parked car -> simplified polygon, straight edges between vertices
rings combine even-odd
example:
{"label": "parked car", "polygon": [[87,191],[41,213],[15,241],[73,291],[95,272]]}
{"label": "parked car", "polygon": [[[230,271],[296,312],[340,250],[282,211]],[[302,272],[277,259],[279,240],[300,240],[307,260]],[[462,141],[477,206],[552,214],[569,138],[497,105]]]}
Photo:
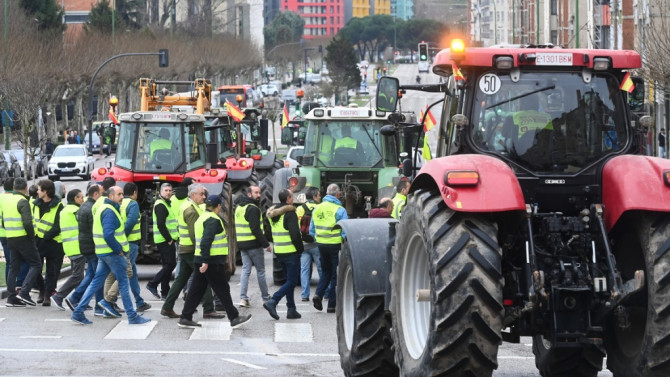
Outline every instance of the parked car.
{"label": "parked car", "polygon": [[275,96],[279,94],[279,90],[276,85],[268,84],[262,84],[264,85],[260,85],[259,89],[263,96]]}
{"label": "parked car", "polygon": [[[48,163],[48,159],[46,155],[42,154],[39,148],[34,150],[33,158],[28,157],[28,164],[29,164],[27,177],[30,179],[36,178],[40,176],[46,175]],[[20,166],[21,172],[19,175],[22,176],[24,171],[26,171],[26,167],[24,165],[24,157],[25,151],[22,149],[18,149],[16,150],[12,150],[12,152],[16,157]]]}
{"label": "parked car", "polygon": [[294,146],[289,149],[285,159],[284,161],[285,163],[285,167],[289,168],[293,168],[297,167],[301,165],[297,160],[298,157],[303,155],[304,151],[304,146]]}
{"label": "parked car", "polygon": [[85,180],[91,180],[91,173],[94,168],[94,160],[92,156],[85,145],[81,144],[71,144],[67,145],[60,145],[55,149],[48,166],[48,175],[50,180],[55,181],[59,180],[64,176],[78,176]]}
{"label": "parked car", "polygon": [[[100,136],[93,132],[92,137],[92,144],[91,153],[99,153],[100,149]],[[89,134],[87,133],[84,138],[83,144],[81,145],[85,145],[88,150],[89,146]],[[103,153],[107,153],[107,150],[108,146],[104,144],[103,149]]]}
{"label": "parked car", "polygon": [[3,154],[4,159],[8,164],[8,173],[9,177],[21,177],[21,166],[18,161],[15,155],[10,151],[5,151],[1,153]]}
{"label": "parked car", "polygon": [[11,166],[9,157],[8,155],[6,159],[4,153],[0,153],[0,182],[4,182],[5,179],[9,178],[10,174],[9,176]]}

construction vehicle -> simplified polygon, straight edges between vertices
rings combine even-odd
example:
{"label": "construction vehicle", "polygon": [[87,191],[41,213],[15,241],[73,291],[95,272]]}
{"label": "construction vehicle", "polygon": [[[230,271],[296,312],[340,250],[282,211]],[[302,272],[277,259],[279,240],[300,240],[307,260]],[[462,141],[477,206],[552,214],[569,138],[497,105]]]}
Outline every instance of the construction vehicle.
{"label": "construction vehicle", "polygon": [[632,154],[634,132],[625,89],[631,89],[627,72],[641,67],[641,57],[634,51],[555,48],[551,46],[510,46],[468,49],[456,39],[450,48],[437,53],[432,72],[447,79],[443,85],[402,85],[392,76],[380,79],[377,96],[378,109],[392,111],[397,107],[397,90],[443,91],[445,97],[434,104],[442,107],[436,158],[427,162],[414,178],[399,222],[379,219],[346,220],[338,223],[347,233],[339,257],[337,295],[337,327],[341,365],[346,375],[463,376],[490,376],[498,366],[497,357],[501,341],[519,343],[521,335],[532,337],[536,365],[542,376],[597,376],[607,355],[607,368],[616,376],[670,376],[670,272],[670,160]]}
{"label": "construction vehicle", "polygon": [[[142,226],[141,257],[151,260],[157,258],[152,233],[152,210],[161,184],[167,182],[177,186],[186,177],[190,177],[204,186],[209,194],[221,194],[224,203],[223,216],[228,235],[234,234],[231,185],[226,180],[230,171],[224,166],[220,166],[216,159],[207,161],[207,151],[205,138],[205,112],[209,111],[211,96],[211,85],[208,80],[198,79],[194,81],[159,81],[143,78],[140,81],[140,110],[119,115],[120,127],[117,152],[114,164],[95,170],[91,177],[95,181],[100,182],[107,177],[112,177],[117,181],[117,185],[122,187],[128,182],[134,182],[138,187],[138,201],[140,205]],[[187,85],[193,88],[187,93],[172,93],[164,88],[159,90],[158,85]],[[229,250],[236,250],[234,237],[229,237]],[[235,252],[229,252],[229,260],[234,262]],[[232,274],[235,269],[235,263],[229,263]],[[190,108],[196,111],[183,111]]]}

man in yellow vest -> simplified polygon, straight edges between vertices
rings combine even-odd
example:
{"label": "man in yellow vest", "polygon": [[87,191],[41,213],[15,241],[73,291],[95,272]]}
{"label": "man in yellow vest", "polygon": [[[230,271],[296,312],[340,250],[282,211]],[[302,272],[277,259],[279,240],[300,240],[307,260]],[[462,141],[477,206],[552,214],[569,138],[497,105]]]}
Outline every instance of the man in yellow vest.
{"label": "man in yellow vest", "polygon": [[239,305],[242,307],[250,307],[249,295],[247,295],[248,283],[252,267],[255,266],[258,283],[263,301],[267,301],[270,297],[265,275],[265,261],[264,251],[271,252],[270,245],[263,232],[262,227],[262,213],[259,207],[261,194],[259,186],[249,186],[243,194],[239,196],[236,202],[235,217],[235,224],[237,245],[241,254],[243,266],[240,281],[240,296],[241,300]]}
{"label": "man in yellow vest", "polygon": [[270,207],[267,212],[271,227],[274,246],[274,252],[285,273],[286,281],[272,297],[263,304],[263,307],[270,313],[271,317],[277,320],[279,319],[276,309],[277,305],[282,297],[286,296],[287,306],[287,319],[298,319],[302,317],[296,309],[294,298],[294,290],[295,286],[300,284],[300,256],[304,249],[295,206],[293,206],[293,195],[291,191],[283,188],[278,194],[280,204]]}
{"label": "man in yellow vest", "polygon": [[228,240],[220,213],[222,209],[222,199],[217,195],[210,195],[206,201],[206,209],[194,224],[195,246],[195,251],[193,280],[189,289],[187,297],[178,325],[179,327],[188,328],[200,327],[201,324],[192,320],[193,313],[210,285],[224,306],[232,328],[236,328],[250,320],[252,315],[240,315],[238,311],[233,304],[228,281],[230,276],[227,268],[228,250]]}
{"label": "man in yellow vest", "polygon": [[[4,224],[0,228],[0,241],[5,257],[6,264],[5,271],[5,281],[7,281],[11,265],[11,254],[8,247]],[[2,216],[2,210],[5,199],[9,199],[13,194],[13,186],[14,178],[8,178],[3,182],[4,193],[0,195],[0,216]],[[24,261],[21,265],[20,271],[16,283],[17,286],[21,286],[28,271],[28,264]]]}
{"label": "man in yellow vest", "polygon": [[[179,239],[178,226],[177,220],[171,209],[171,198],[173,194],[172,184],[167,183],[163,183],[160,188],[160,195],[154,204],[153,211],[153,232],[154,242],[159,252],[161,259],[162,267],[149,283],[145,286],[157,299],[166,298],[170,288],[170,282],[172,274],[176,266],[176,243]],[[159,294],[157,289],[159,284],[161,285],[161,293]]]}
{"label": "man in yellow vest", "polygon": [[64,311],[63,300],[80,284],[84,277],[85,273],[86,258],[82,255],[79,247],[77,213],[81,205],[84,201],[83,193],[77,189],[72,189],[67,195],[67,205],[60,211],[60,224],[63,250],[65,254],[69,259],[71,263],[71,274],[67,281],[63,284],[57,292],[51,296],[50,301],[59,309]]}
{"label": "man in yellow vest", "polygon": [[[200,184],[191,184],[188,188],[189,193],[188,198],[182,205],[178,212],[179,240],[179,259],[180,268],[161,309],[161,315],[170,318],[179,318],[179,316],[174,310],[174,305],[178,297],[181,290],[186,286],[188,281],[194,270],[195,246],[195,239],[194,226],[203,211],[200,206],[205,203],[206,196],[204,186]],[[211,289],[207,288],[202,301],[203,311],[203,318],[216,319],[224,318],[224,314],[215,312]]]}
{"label": "man in yellow vest", "polygon": [[348,219],[347,213],[339,199],[341,192],[337,184],[330,184],[327,188],[326,195],[313,212],[310,227],[310,233],[315,239],[319,248],[322,271],[323,275],[321,277],[312,301],[315,308],[320,311],[323,309],[322,304],[322,298],[330,284],[333,288],[329,291],[329,296],[327,312],[334,313],[336,304],[337,268],[339,261],[339,251],[341,247],[342,240],[345,236],[344,232],[340,229],[333,229],[337,222],[344,219]]}
{"label": "man in yellow vest", "polygon": [[60,222],[60,213],[63,207],[60,196],[56,195],[56,189],[54,184],[51,180],[43,179],[38,182],[38,198],[33,201],[34,206],[33,213],[33,220],[35,224],[36,242],[40,256],[46,261],[46,273],[44,279],[40,275],[36,280],[36,285],[40,290],[40,294],[36,303],[42,303],[43,306],[50,306],[51,302],[50,297],[55,293],[58,279],[63,262],[64,255],[61,237]]}
{"label": "man in yellow vest", "polygon": [[[6,303],[7,307],[37,306],[30,296],[30,291],[35,281],[36,277],[40,274],[42,266],[39,254],[35,244],[35,236],[27,193],[27,181],[23,178],[14,178],[14,194],[3,202],[3,222],[6,233],[8,246],[10,250],[12,263],[7,283],[8,298]],[[29,270],[21,288],[20,294],[16,294],[16,283],[21,265],[25,260],[29,265]]]}
{"label": "man in yellow vest", "polygon": [[150,158],[153,158],[155,151],[160,150],[172,150],[172,142],[170,136],[170,131],[166,128],[162,128],[159,132],[159,138],[154,140],[150,144]]}
{"label": "man in yellow vest", "polygon": [[410,184],[409,181],[402,179],[404,180],[400,180],[396,186],[396,193],[392,199],[393,205],[393,210],[391,214],[392,217],[399,220],[401,217],[402,210],[406,203],[406,197],[409,191]]}
{"label": "man in yellow vest", "polygon": [[[119,210],[123,197],[123,190],[115,185],[108,190],[108,196],[103,204],[94,215],[93,235],[96,251],[99,261],[94,279],[85,292],[81,300],[71,316],[71,320],[82,325],[93,323],[85,317],[84,312],[95,292],[103,285],[107,275],[112,272],[118,281],[120,292],[127,315],[129,324],[144,324],[151,320],[138,315],[133,306],[129,291],[129,282],[126,271],[127,267],[126,255],[129,251],[129,245],[124,230],[124,223],[120,214]],[[104,299],[96,303],[110,315],[117,317],[122,316],[112,308]]]}

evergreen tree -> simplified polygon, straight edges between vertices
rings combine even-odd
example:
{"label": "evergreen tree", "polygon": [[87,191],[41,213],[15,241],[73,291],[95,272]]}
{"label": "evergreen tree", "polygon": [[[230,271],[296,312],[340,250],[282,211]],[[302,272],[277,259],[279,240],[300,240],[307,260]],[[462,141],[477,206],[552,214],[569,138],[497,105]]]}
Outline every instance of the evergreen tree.
{"label": "evergreen tree", "polygon": [[36,20],[38,30],[44,33],[51,34],[60,34],[67,28],[63,22],[64,15],[64,11],[55,0],[21,0],[20,6]]}
{"label": "evergreen tree", "polygon": [[303,35],[305,22],[304,19],[294,12],[286,11],[278,14],[278,16],[274,19],[270,25],[264,27],[263,31],[265,39],[265,46],[268,51],[274,47],[281,44],[301,41],[300,40]]}
{"label": "evergreen tree", "polygon": [[[115,30],[123,30],[125,26],[123,19],[117,12],[112,10],[108,1],[109,0],[101,0],[92,8],[89,15],[89,19],[85,25],[84,23],[84,29],[87,33],[98,32],[100,33],[111,34],[112,30],[112,18],[114,18],[114,24]],[[114,11],[114,17],[111,16]]]}
{"label": "evergreen tree", "polygon": [[336,95],[341,92],[353,88],[359,88],[361,81],[360,72],[356,65],[357,58],[351,41],[347,38],[337,34],[326,48],[327,53],[325,59]]}

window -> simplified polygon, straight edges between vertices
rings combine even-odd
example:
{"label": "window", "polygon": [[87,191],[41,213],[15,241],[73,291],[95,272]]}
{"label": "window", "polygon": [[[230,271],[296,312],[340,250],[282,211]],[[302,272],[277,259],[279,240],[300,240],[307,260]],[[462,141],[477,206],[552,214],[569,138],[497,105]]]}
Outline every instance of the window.
{"label": "window", "polygon": [[550,14],[553,15],[557,15],[558,13],[558,0],[551,0],[550,3]]}

